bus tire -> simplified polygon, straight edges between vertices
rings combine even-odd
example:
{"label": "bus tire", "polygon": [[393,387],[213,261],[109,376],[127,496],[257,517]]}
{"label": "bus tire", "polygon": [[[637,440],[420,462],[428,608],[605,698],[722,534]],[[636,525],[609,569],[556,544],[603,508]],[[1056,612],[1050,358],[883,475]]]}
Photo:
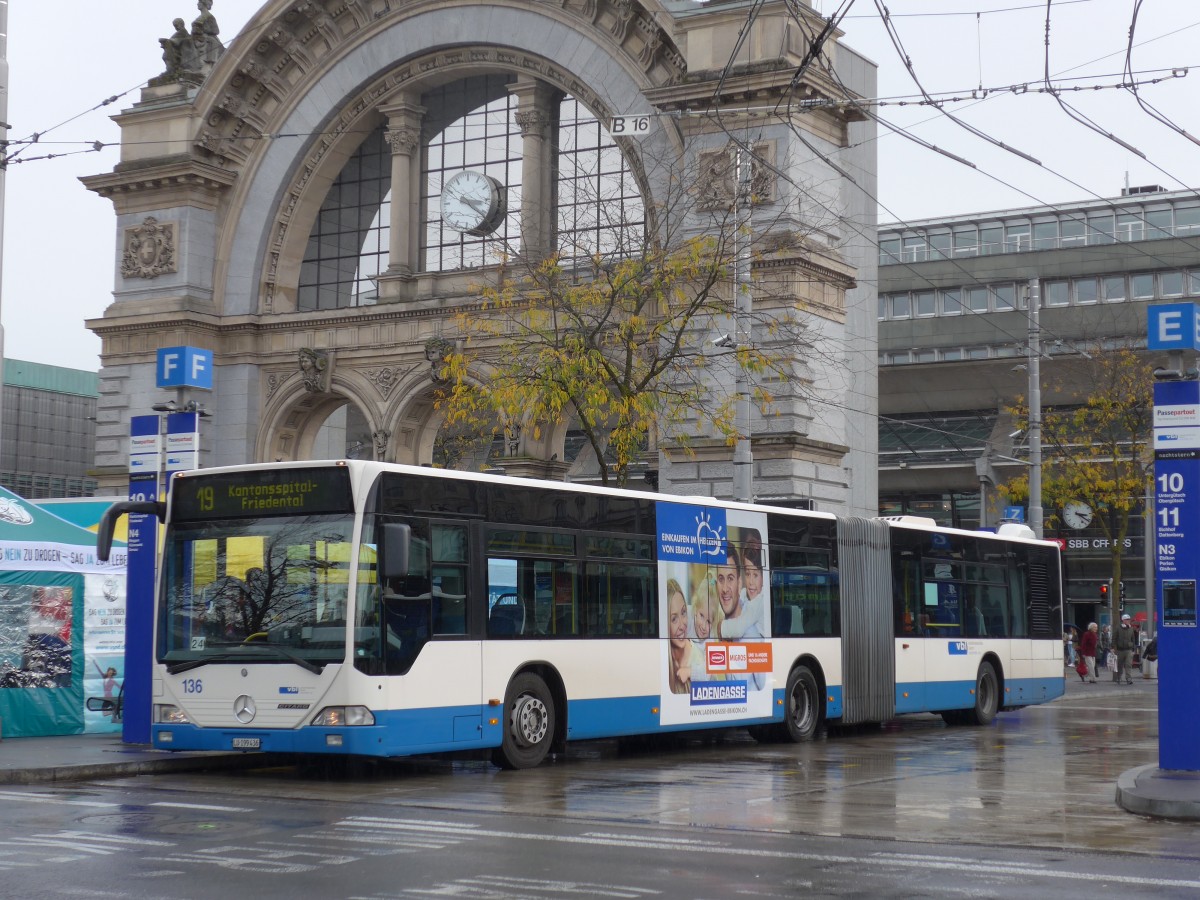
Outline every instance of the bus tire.
{"label": "bus tire", "polygon": [[992,663],[985,660],[981,663],[978,671],[975,692],[975,704],[973,709],[966,710],[964,714],[967,723],[982,726],[990,724],[995,718],[999,708],[999,680]]}
{"label": "bus tire", "polygon": [[807,666],[798,665],[789,674],[785,691],[785,715],[779,734],[786,740],[797,743],[813,740],[821,723],[822,715],[821,693],[817,678]]}
{"label": "bus tire", "polygon": [[554,739],[556,723],[554,703],[549,689],[539,676],[526,672],[518,675],[510,684],[505,698],[502,745],[493,751],[492,762],[502,769],[520,769],[536,767],[544,760]]}

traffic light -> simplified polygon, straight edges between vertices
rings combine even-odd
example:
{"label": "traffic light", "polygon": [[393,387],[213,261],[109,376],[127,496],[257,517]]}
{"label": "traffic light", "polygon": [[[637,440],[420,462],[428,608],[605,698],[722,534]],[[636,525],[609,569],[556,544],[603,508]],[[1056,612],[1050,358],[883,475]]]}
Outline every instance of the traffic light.
{"label": "traffic light", "polygon": [[1126,599],[1126,589],[1125,584],[1122,580],[1119,585],[1119,594],[1122,605]]}
{"label": "traffic light", "polygon": [[1109,599],[1109,583],[1101,583],[1099,588],[1100,600],[1107,602]]}

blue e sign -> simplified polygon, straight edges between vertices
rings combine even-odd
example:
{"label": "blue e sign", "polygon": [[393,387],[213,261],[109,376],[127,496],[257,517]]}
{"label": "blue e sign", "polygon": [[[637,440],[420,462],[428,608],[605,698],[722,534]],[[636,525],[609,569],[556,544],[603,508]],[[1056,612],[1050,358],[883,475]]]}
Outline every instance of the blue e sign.
{"label": "blue e sign", "polygon": [[1172,303],[1147,306],[1148,322],[1148,350],[1173,350],[1200,349],[1200,305],[1193,303]]}
{"label": "blue e sign", "polygon": [[181,387],[192,387],[211,391],[213,387],[213,353],[209,350],[184,346],[158,349],[156,367],[156,386],[160,388]]}

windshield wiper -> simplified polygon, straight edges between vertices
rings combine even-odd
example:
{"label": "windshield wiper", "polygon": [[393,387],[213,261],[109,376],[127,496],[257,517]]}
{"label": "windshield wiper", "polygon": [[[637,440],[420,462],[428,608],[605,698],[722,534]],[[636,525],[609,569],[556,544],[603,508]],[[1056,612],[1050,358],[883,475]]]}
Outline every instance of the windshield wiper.
{"label": "windshield wiper", "polygon": [[291,661],[314,674],[319,674],[323,671],[323,666],[314,663],[307,659],[296,654],[284,647],[279,645],[259,642],[247,649],[263,649],[272,651],[281,656]]}
{"label": "windshield wiper", "polygon": [[195,659],[169,664],[166,671],[170,674],[178,674],[213,663],[234,662],[247,662],[246,654],[258,651],[269,651],[280,657],[296,664],[314,674],[321,674],[322,666],[314,663],[280,646],[259,643],[251,647],[246,647],[236,652],[226,652]]}

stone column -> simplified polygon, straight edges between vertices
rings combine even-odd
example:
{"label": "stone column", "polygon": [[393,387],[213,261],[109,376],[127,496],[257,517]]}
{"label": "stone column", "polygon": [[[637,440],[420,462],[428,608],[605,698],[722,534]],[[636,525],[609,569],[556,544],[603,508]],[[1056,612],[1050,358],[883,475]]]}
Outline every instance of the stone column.
{"label": "stone column", "polygon": [[421,124],[425,108],[407,99],[402,99],[381,107],[380,111],[387,118],[386,141],[392,152],[390,218],[389,267],[380,277],[380,301],[403,299],[418,268],[420,213],[420,168]]}
{"label": "stone column", "polygon": [[558,101],[557,91],[549,85],[521,75],[517,82],[509,86],[510,92],[517,96],[519,108],[515,118],[523,137],[523,153],[521,211],[522,255],[530,259],[541,259],[553,250],[555,207],[555,147],[552,128],[554,104]]}

